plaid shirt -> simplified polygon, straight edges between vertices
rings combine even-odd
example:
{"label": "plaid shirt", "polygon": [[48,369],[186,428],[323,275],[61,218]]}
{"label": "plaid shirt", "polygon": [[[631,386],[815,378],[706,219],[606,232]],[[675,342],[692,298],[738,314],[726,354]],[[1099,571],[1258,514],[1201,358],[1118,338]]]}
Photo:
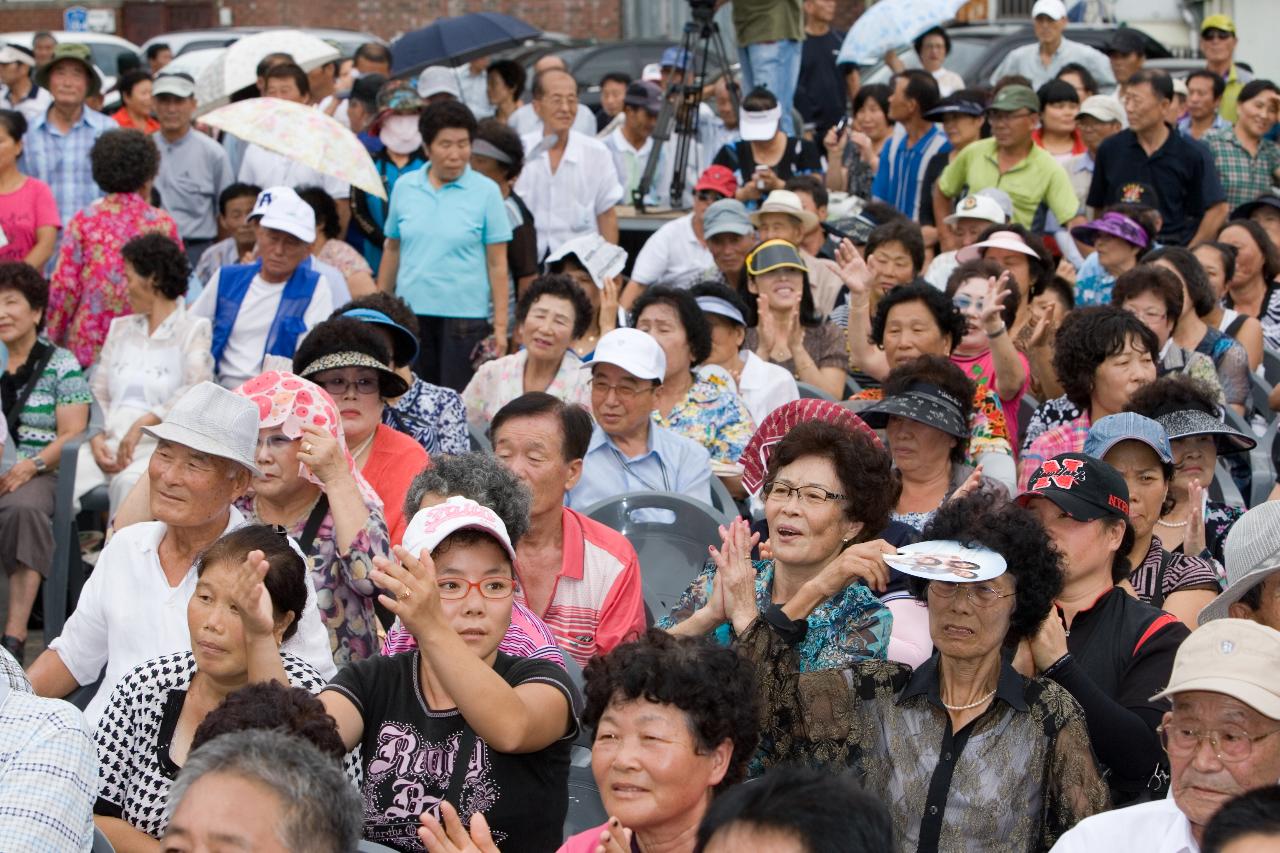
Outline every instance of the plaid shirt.
{"label": "plaid shirt", "polygon": [[1265,139],[1260,141],[1256,156],[1249,154],[1233,131],[1221,130],[1206,134],[1203,140],[1213,155],[1230,208],[1249,202],[1261,195],[1266,195],[1277,182],[1275,175],[1280,166],[1280,145]]}
{"label": "plaid shirt", "polygon": [[119,127],[111,118],[85,107],[78,122],[65,134],[48,122],[47,116],[29,129],[23,138],[23,152],[18,165],[22,172],[45,182],[53,191],[61,220],[65,224],[70,222],[73,216],[103,194],[91,175],[90,152],[98,137],[105,131]]}
{"label": "plaid shirt", "polygon": [[1031,477],[1043,462],[1063,453],[1080,452],[1083,448],[1091,425],[1089,414],[1085,412],[1068,423],[1049,430],[1038,437],[1024,450],[1019,461],[1018,478],[1018,489],[1024,492],[1028,487]]}

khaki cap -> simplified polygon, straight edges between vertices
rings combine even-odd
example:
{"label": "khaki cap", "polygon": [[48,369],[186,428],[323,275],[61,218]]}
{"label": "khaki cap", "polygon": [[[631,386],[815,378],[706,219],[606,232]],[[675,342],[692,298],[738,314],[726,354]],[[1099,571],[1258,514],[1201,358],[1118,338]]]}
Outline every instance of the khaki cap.
{"label": "khaki cap", "polygon": [[1181,645],[1176,654],[1168,687],[1151,699],[1165,699],[1184,692],[1199,691],[1219,693],[1237,699],[1267,717],[1280,721],[1280,632],[1252,621],[1228,618],[1211,621],[1196,630]]}

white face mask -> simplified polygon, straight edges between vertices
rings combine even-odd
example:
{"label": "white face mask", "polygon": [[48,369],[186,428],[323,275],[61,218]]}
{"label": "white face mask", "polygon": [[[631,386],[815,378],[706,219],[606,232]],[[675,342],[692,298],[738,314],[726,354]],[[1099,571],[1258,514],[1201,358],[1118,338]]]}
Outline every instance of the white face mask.
{"label": "white face mask", "polygon": [[419,132],[417,115],[391,115],[383,122],[379,134],[379,139],[392,153],[402,155],[409,155],[421,149],[423,140]]}

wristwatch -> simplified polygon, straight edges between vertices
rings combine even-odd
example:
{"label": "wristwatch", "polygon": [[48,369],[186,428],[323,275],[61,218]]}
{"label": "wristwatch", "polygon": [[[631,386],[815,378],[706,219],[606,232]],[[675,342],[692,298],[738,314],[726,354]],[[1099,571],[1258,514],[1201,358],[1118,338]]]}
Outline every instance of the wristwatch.
{"label": "wristwatch", "polygon": [[37,474],[42,474],[48,471],[48,465],[42,457],[37,455],[30,458],[31,459],[36,470]]}

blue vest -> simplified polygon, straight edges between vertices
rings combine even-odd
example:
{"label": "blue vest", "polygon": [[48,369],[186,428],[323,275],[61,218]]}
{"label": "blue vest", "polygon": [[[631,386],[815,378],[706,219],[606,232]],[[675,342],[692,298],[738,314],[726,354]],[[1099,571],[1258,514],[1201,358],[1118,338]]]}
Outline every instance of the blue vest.
{"label": "blue vest", "polygon": [[[306,332],[304,315],[322,278],[306,263],[301,263],[286,283],[275,317],[268,334],[264,355],[275,355],[289,358],[293,356],[298,338]],[[261,269],[261,260],[251,264],[223,266],[219,274],[216,307],[212,326],[212,353],[215,365],[220,363],[244,297],[252,281]]]}

